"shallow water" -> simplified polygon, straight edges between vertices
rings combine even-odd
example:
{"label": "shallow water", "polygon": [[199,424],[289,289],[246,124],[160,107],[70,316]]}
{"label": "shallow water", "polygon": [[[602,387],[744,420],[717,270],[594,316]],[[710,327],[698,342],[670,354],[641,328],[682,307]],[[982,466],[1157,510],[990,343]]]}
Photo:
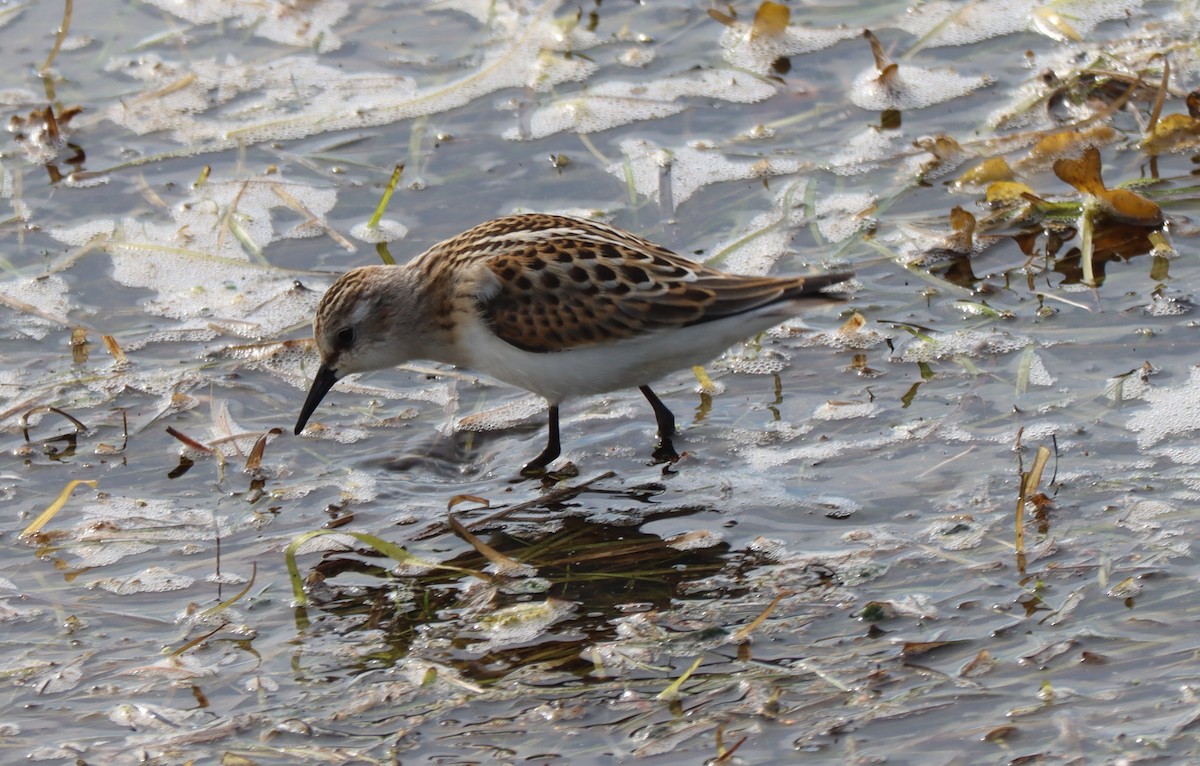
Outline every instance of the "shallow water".
{"label": "shallow water", "polygon": [[[22,2],[0,8],[4,100],[14,123],[2,160],[0,435],[6,454],[0,492],[11,512],[0,573],[3,761],[126,763],[608,763],[615,760],[840,763],[1183,762],[1195,757],[1193,631],[1200,374],[1197,370],[1194,145],[1184,136],[1154,156],[1141,146],[1168,50],[1171,75],[1162,113],[1183,115],[1198,74],[1193,3],[837,4],[761,10],[680,3],[619,6],[498,3],[75,3],[66,36],[43,78],[63,6]],[[654,419],[635,390],[570,402],[563,410],[564,458],[579,472],[544,484],[515,476],[544,443],[544,407],[531,397],[473,375],[424,364],[338,383],[302,438],[290,434],[316,360],[304,341],[319,292],[348,267],[380,261],[376,246],[353,235],[372,214],[397,163],[405,169],[384,216],[409,230],[386,248],[399,261],[486,218],[524,209],[594,214],[693,257],[749,273],[854,269],[857,281],[846,305],[775,330],[708,365],[712,391],[685,370],[654,386],[681,422],[678,464],[650,465]],[[1053,172],[1055,159],[1080,157],[1097,145],[1107,188],[1127,183],[1161,206],[1167,224],[1127,225],[1096,217],[1090,271],[1080,257],[1082,194]],[[954,183],[982,159],[999,156],[1044,204],[1020,197],[1006,215],[985,204],[986,183]],[[348,534],[373,535],[443,569],[395,563]],[[20,534],[76,480],[81,483],[35,537]],[[64,124],[66,146],[39,139],[48,102]],[[446,528],[450,513],[523,570]],[[1038,481],[1029,479],[1019,548],[1016,510],[1040,448],[1050,451]],[[864,27],[898,69],[882,81]],[[976,217],[973,239],[951,229],[955,205]],[[289,545],[309,601],[301,608],[288,575]],[[257,438],[268,434],[259,467],[246,468]],[[1073,130],[1058,149],[1037,142]]]}

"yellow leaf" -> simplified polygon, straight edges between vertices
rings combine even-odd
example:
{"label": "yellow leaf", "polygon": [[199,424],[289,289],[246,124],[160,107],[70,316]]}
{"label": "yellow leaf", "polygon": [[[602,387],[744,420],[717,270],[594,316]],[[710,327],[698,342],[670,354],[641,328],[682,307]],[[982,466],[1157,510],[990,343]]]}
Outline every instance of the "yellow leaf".
{"label": "yellow leaf", "polygon": [[1195,146],[1200,135],[1200,120],[1188,115],[1178,114],[1173,114],[1164,117],[1156,123],[1150,135],[1146,136],[1142,142],[1142,147],[1152,153],[1162,153],[1168,151],[1185,149]]}
{"label": "yellow leaf", "polygon": [[965,171],[958,179],[958,184],[962,186],[984,185],[1002,181],[1012,181],[1014,177],[1012,169],[1003,157],[995,157],[986,160]]}
{"label": "yellow leaf", "polygon": [[1025,199],[1025,194],[1034,195],[1032,188],[1022,182],[1006,181],[998,181],[989,185],[986,192],[986,200],[990,203],[1002,203],[1018,201]]}
{"label": "yellow leaf", "polygon": [[1108,125],[1099,125],[1088,129],[1064,131],[1047,135],[1031,148],[1023,164],[1042,164],[1054,158],[1076,153],[1080,145],[1097,146],[1109,143],[1117,137],[1116,131]]}
{"label": "yellow leaf", "polygon": [[781,36],[785,31],[790,19],[790,7],[767,0],[761,4],[756,12],[750,35],[751,40]]}

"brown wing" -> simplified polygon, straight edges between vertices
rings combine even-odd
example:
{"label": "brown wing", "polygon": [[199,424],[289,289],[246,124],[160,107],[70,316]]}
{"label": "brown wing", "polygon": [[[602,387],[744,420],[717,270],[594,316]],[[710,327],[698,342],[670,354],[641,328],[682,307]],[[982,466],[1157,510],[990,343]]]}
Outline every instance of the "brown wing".
{"label": "brown wing", "polygon": [[545,352],[621,340],[673,327],[687,326],[744,312],[776,302],[809,297],[816,302],[832,299],[818,294],[822,288],[849,278],[848,274],[823,275],[812,278],[780,278],[731,275],[694,263],[644,239],[611,227],[563,216],[527,215],[500,219],[481,225],[488,253],[476,252],[495,280],[480,296],[480,312],[499,338],[526,351]]}

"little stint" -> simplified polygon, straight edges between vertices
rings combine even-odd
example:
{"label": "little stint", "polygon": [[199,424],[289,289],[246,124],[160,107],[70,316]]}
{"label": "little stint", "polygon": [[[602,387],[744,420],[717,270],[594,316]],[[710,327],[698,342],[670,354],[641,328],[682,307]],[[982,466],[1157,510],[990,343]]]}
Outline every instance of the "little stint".
{"label": "little stint", "polygon": [[675,416],[647,385],[670,372],[707,362],[736,343],[811,308],[838,300],[823,289],[849,279],[851,273],[833,273],[804,277],[772,277],[729,274],[689,260],[637,236],[605,224],[562,215],[519,214],[488,221],[437,244],[406,264],[357,267],[337,279],[320,300],[314,319],[314,337],[321,361],[294,430],[299,434],[326,393],[343,376],[425,359],[470,369],[543,396],[550,404],[547,447],[521,470],[524,475],[538,475],[560,454],[559,405],[568,398],[637,386],[654,410],[660,443],[656,457],[674,458]]}

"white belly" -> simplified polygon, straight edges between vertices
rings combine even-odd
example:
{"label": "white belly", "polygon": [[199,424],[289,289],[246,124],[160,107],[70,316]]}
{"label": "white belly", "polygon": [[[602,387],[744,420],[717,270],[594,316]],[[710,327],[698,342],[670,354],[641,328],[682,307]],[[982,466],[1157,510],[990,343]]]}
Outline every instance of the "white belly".
{"label": "white belly", "polygon": [[538,394],[555,404],[569,398],[649,384],[671,372],[707,362],[717,356],[735,343],[794,316],[796,309],[788,304],[776,304],[767,308],[701,324],[666,330],[611,344],[595,345],[547,353],[527,352],[501,341],[479,320],[472,318],[452,354],[440,359]]}

